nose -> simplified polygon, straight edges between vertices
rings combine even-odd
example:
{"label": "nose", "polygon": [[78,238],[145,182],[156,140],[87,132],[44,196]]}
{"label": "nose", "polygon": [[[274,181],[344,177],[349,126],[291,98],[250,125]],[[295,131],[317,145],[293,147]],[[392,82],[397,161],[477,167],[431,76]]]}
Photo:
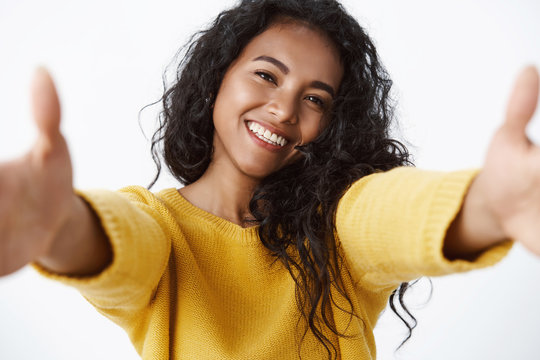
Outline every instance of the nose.
{"label": "nose", "polygon": [[285,123],[296,124],[298,120],[297,107],[297,103],[294,95],[286,91],[276,91],[270,101],[268,102],[267,107],[268,112],[274,116],[278,122]]}

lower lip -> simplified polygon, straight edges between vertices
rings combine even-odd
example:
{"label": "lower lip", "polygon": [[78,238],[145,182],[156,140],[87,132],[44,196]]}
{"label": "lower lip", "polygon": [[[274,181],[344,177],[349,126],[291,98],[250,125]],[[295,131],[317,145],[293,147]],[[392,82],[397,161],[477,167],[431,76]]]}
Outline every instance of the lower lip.
{"label": "lower lip", "polygon": [[246,121],[245,125],[248,132],[251,137],[256,144],[272,152],[278,152],[284,149],[288,145],[282,146],[277,146],[266,142],[257,137],[248,127],[248,123]]}

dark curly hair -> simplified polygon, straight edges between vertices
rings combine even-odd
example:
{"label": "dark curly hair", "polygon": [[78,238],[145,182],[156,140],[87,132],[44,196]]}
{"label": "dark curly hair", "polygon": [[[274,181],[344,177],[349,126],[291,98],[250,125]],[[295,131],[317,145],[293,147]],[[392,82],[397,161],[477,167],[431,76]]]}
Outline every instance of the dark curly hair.
{"label": "dark curly hair", "polygon": [[[178,54],[181,59],[176,72],[176,79],[163,95],[159,127],[152,139],[152,154],[157,167],[156,182],[161,170],[160,156],[174,176],[185,185],[195,182],[203,175],[212,160],[214,127],[212,117],[212,96],[217,93],[226,71],[250,40],[278,21],[296,21],[319,29],[333,41],[339,52],[344,69],[344,75],[330,113],[330,123],[313,142],[297,147],[303,154],[303,158],[264,178],[256,189],[250,203],[250,210],[259,225],[260,240],[288,270],[295,281],[298,307],[313,334],[324,345],[330,359],[338,353],[336,347],[324,334],[324,326],[339,336],[346,336],[338,331],[330,318],[330,308],[335,303],[331,293],[332,287],[347,299],[351,309],[340,309],[356,317],[350,298],[345,293],[340,277],[343,260],[334,236],[336,208],[339,200],[352,183],[362,177],[377,171],[386,171],[398,166],[412,165],[408,151],[404,145],[390,137],[390,128],[393,118],[393,105],[390,93],[392,82],[380,61],[374,45],[357,21],[335,0],[242,0],[237,6],[218,15],[209,28],[194,35],[187,46]],[[403,302],[403,295],[409,284],[403,283],[390,297],[390,306],[409,328],[408,340],[416,323],[414,317],[410,316],[411,322],[406,321],[395,308],[396,301],[409,313]]]}

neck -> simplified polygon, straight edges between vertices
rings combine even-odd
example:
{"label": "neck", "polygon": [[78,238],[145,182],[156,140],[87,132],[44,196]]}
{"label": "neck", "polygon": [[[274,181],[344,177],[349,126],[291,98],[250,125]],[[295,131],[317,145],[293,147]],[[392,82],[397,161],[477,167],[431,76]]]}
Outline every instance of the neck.
{"label": "neck", "polygon": [[182,195],[192,204],[205,211],[232,222],[246,228],[254,223],[245,221],[253,218],[249,210],[249,203],[252,197],[254,189],[260,181],[228,167],[225,162],[216,161],[212,161],[208,168],[201,178],[179,190]]}

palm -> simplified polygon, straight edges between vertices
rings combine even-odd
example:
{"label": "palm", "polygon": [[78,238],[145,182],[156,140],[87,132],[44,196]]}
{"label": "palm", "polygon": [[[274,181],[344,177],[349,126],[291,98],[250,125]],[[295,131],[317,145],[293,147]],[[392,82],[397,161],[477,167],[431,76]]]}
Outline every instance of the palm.
{"label": "palm", "polygon": [[43,254],[49,249],[54,235],[67,219],[72,199],[72,168],[66,143],[59,131],[60,112],[57,95],[51,79],[44,70],[39,70],[34,81],[33,98],[34,116],[40,132],[36,143],[29,153],[19,159],[5,163],[0,163],[0,276],[14,271]]}
{"label": "palm", "polygon": [[538,98],[538,74],[535,68],[529,67],[522,72],[517,81],[509,102],[505,123],[496,133],[490,144],[484,168],[478,179],[487,201],[506,236],[520,242],[533,253],[540,255],[540,148],[528,140],[525,130],[527,124],[533,116]]}

